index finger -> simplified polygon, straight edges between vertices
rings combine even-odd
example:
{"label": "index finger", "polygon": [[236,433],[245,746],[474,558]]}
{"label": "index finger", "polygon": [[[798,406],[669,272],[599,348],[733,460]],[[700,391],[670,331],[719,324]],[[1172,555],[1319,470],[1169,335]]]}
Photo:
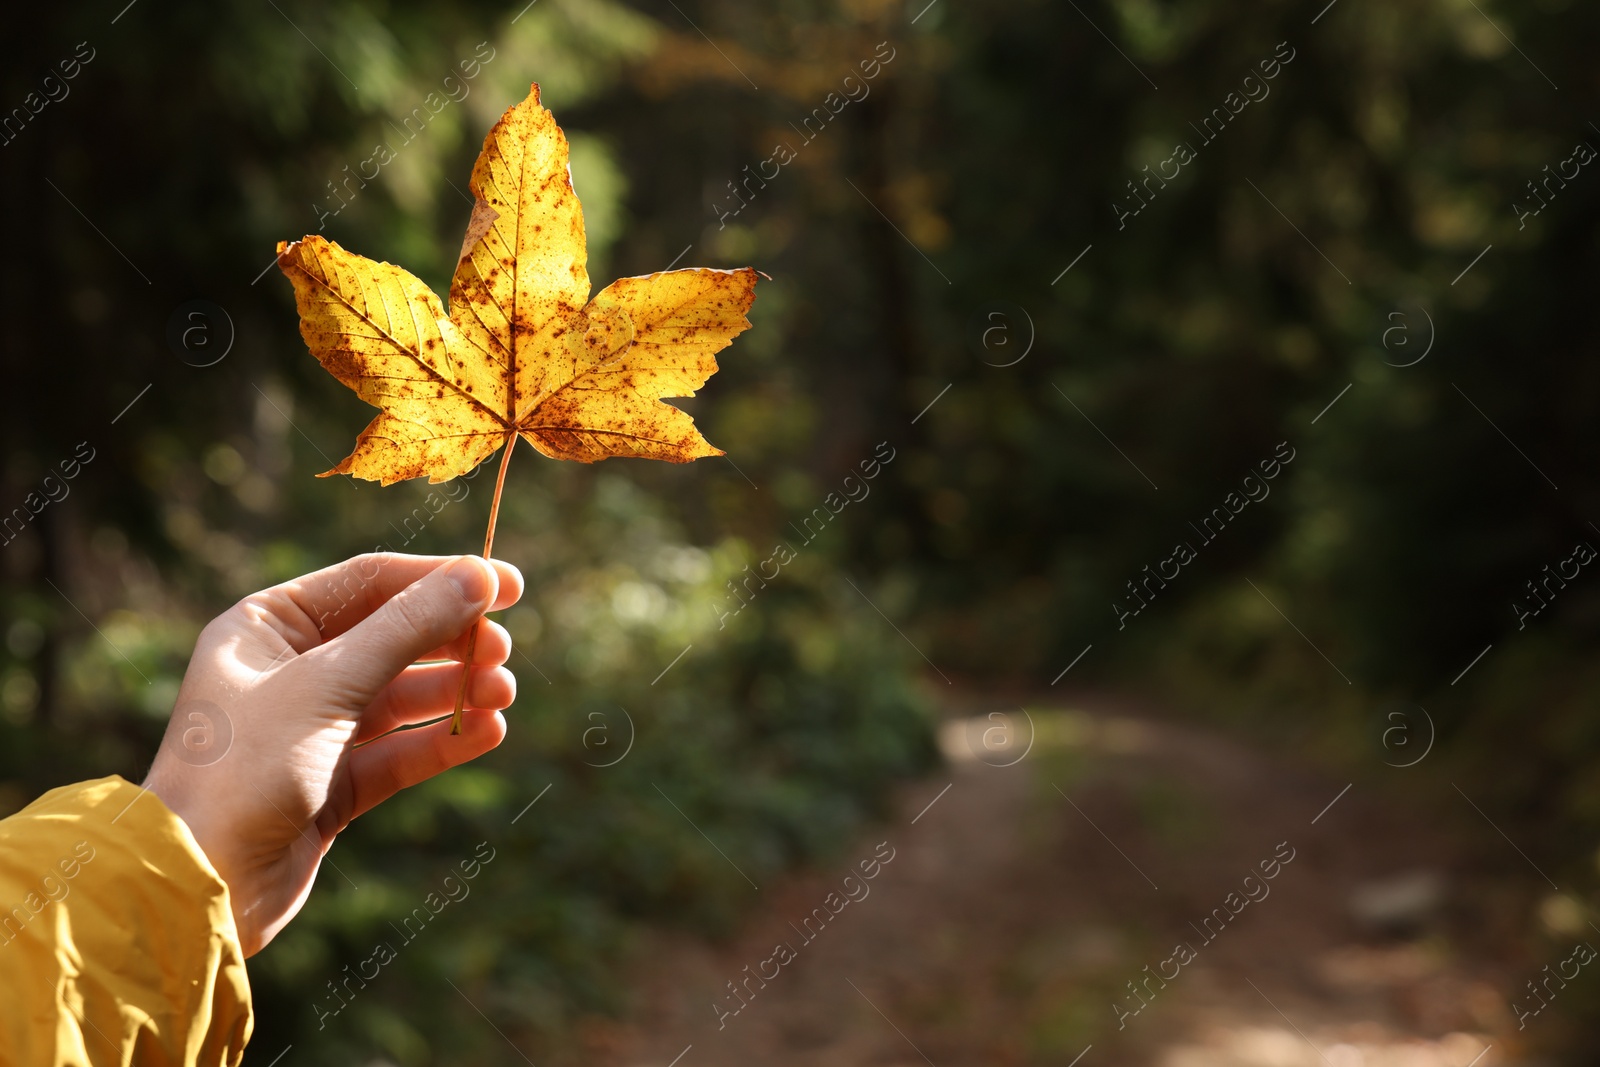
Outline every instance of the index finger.
{"label": "index finger", "polygon": [[[428,556],[383,552],[367,553],[283,583],[274,591],[281,592],[307,617],[325,642],[346,632],[402,590],[460,556]],[[498,576],[498,595],[488,610],[500,610],[518,601],[524,589],[520,570],[505,561],[489,559]]]}

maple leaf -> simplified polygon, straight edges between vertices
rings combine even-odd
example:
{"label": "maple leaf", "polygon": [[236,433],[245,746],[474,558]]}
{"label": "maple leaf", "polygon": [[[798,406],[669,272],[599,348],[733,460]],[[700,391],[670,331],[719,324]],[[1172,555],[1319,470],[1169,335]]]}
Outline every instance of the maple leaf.
{"label": "maple leaf", "polygon": [[[469,181],[475,202],[450,290],[448,315],[432,290],[402,267],[360,257],[317,235],[278,245],[278,265],[293,285],[305,343],[324,367],[380,412],[359,435],[354,452],[321,476],[346,474],[387,484],[421,476],[438,483],[469,472],[505,445],[483,556],[489,557],[511,447],[519,435],[547,457],[588,462],[623,455],[679,462],[724,454],[705,440],[689,415],[662,398],[692,396],[717,369],[715,355],[747,327],[758,271],[690,268],[619,279],[591,298],[583,215],[568,169],[568,143],[533,84],[526,99],[507,110],[486,137]],[[465,660],[470,663],[476,628]]]}
{"label": "maple leaf", "polygon": [[568,143],[534,85],[526,99],[508,110],[486,137],[469,182],[476,201],[451,286],[449,315],[426,285],[399,266],[365,259],[317,235],[279,245],[278,265],[293,283],[305,342],[326,369],[381,411],[361,433],[353,453],[324,475],[348,474],[385,483],[425,476],[435,483],[469,472],[516,433],[549,457],[590,462],[615,455],[682,461],[723,454],[702,437],[690,416],[661,398],[692,396],[716,370],[715,354],[747,327],[757,271],[691,268],[617,280],[590,300],[583,215],[568,172]]}

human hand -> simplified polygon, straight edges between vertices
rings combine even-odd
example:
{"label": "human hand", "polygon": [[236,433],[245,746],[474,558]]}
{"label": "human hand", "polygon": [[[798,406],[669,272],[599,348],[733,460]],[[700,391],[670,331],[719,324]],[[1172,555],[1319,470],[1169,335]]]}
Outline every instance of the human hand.
{"label": "human hand", "polygon": [[[429,557],[385,553],[364,555],[246,597],[203,629],[180,689],[176,708],[145,785],[184,821],[227,886],[243,950],[248,957],[265,945],[305,904],[321,859],[339,832],[358,816],[399,791],[497,747],[507,728],[501,713],[515,698],[515,677],[503,666],[510,653],[509,633],[491,620],[481,622],[460,735],[448,733],[470,628],[485,611],[503,609],[520,599],[524,582],[515,566],[474,557]],[[200,760],[186,743],[195,707],[210,717],[220,712],[231,731],[231,748],[216,762]],[[447,719],[398,733],[392,730],[442,717]]]}

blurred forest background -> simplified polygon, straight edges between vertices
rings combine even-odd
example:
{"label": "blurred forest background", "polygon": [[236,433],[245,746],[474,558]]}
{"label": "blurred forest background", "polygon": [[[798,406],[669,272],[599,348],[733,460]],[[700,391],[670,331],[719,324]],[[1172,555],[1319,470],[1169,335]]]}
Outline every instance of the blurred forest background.
{"label": "blurred forest background", "polygon": [[[530,595],[507,615],[521,691],[504,748],[389,805],[343,835],[303,918],[252,963],[259,1054],[293,1043],[307,1063],[519,1062],[442,981],[448,976],[541,1063],[582,1017],[627,1009],[618,977],[637,929],[726,934],[752,902],[745,880],[705,846],[697,825],[757,881],[833,857],[936,760],[940,715],[989,711],[988,693],[1097,688],[1180,709],[1184,718],[1426,806],[1469,794],[1581,910],[1600,890],[1600,579],[1566,561],[1600,536],[1594,305],[1600,179],[1576,145],[1600,146],[1594,56],[1600,10],[1566,1],[1216,1],[538,0],[534,3],[236,0],[39,7],[6,31],[0,183],[5,367],[0,510],[25,509],[0,548],[0,809],[78,777],[145,773],[200,626],[242,594],[375,546],[436,553],[477,551],[492,485],[477,477],[461,501],[429,509],[429,488],[320,480],[371,414],[307,355],[273,245],[316,231],[445,289],[467,218],[466,176],[489,125],[535,81],[571,139],[595,285],[676,265],[761,268],[754,322],[689,409],[728,460],[512,465],[496,550],[528,575]],[[323,1030],[308,1003],[480,840],[498,855],[448,934],[406,950],[376,990]],[[743,613],[722,620],[728,582],[770,554],[883,441],[895,458]],[[1393,710],[1426,708],[1437,747],[1403,778],[1383,743]],[[1526,895],[1513,919],[1531,940],[1549,935],[1549,901]],[[796,153],[775,179],[730,190],[783,142]],[[396,148],[376,179],[346,183],[380,141]],[[458,101],[444,81],[473,57],[481,64]],[[871,91],[829,113],[851,74]],[[796,128],[819,107],[830,120],[809,142]],[[1244,480],[1289,455],[1270,483]]]}

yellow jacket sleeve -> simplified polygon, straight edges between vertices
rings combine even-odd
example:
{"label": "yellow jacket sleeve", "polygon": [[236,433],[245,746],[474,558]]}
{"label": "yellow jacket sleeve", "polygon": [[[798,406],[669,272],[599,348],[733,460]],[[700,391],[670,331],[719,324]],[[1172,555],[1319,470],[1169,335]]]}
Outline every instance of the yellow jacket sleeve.
{"label": "yellow jacket sleeve", "polygon": [[252,1026],[249,988],[227,889],[183,823],[153,794],[116,776],[53,790],[0,824],[0,1025],[0,1063],[42,1067],[92,1065],[238,1065]]}

